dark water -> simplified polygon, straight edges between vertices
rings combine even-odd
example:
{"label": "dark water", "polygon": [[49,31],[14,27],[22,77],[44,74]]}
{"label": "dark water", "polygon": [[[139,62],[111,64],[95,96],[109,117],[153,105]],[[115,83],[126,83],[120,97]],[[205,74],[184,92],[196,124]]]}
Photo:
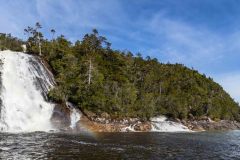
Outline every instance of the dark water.
{"label": "dark water", "polygon": [[0,133],[0,158],[3,159],[51,159],[109,159],[176,159],[195,159],[240,159],[240,131],[233,131],[229,132],[213,132],[191,133],[108,133],[91,135],[75,134],[51,133],[47,133],[39,132],[23,134],[12,134]]}

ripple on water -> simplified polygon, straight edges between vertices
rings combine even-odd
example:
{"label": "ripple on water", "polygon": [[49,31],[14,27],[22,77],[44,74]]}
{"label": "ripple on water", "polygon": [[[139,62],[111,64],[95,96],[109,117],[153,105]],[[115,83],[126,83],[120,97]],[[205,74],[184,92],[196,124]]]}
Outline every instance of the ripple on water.
{"label": "ripple on water", "polygon": [[235,132],[215,132],[193,133],[101,133],[98,137],[94,137],[78,134],[50,133],[40,133],[16,134],[0,133],[0,159],[69,159],[92,159],[96,157],[99,159],[146,159],[219,159],[237,159],[240,155],[240,143],[239,138],[240,132],[233,131]]}

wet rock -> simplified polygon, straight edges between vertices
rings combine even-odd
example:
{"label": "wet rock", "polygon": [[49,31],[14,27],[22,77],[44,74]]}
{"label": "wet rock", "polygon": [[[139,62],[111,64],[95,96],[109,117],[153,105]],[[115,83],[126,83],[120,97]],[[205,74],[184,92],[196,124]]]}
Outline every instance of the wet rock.
{"label": "wet rock", "polygon": [[70,116],[70,112],[69,108],[62,104],[59,104],[55,105],[51,119],[52,124],[56,127],[56,128],[61,129],[65,128],[69,126],[71,122]]}
{"label": "wet rock", "polygon": [[139,131],[146,132],[151,130],[152,128],[152,126],[150,122],[141,122],[139,123],[138,123],[134,125],[134,129],[135,131]]}
{"label": "wet rock", "polygon": [[[219,130],[231,130],[240,129],[240,123],[235,121],[226,120],[214,121],[209,118],[204,117],[206,118],[199,120],[189,121],[185,122],[186,126],[190,129],[195,131],[210,130],[208,131]],[[184,124],[183,120],[182,123]]]}
{"label": "wet rock", "polygon": [[82,116],[80,121],[77,126],[78,130],[84,131],[99,132],[121,132],[121,129],[125,127],[126,127],[128,126],[119,123],[115,124],[117,123],[102,123],[95,121],[90,120],[88,117],[84,116]]}

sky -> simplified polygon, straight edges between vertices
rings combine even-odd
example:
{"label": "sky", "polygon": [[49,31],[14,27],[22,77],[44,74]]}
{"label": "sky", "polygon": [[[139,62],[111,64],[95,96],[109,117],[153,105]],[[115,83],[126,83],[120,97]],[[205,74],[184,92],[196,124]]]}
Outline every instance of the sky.
{"label": "sky", "polygon": [[94,27],[112,43],[112,47],[115,49],[132,51],[134,53],[141,53],[144,57],[149,56],[156,58],[161,62],[181,63],[211,77],[223,87],[236,101],[240,102],[240,5],[240,1],[236,0],[30,0],[0,0],[0,33],[9,33],[22,39],[27,38],[23,31],[27,26],[33,26],[36,22],[40,22],[43,26],[42,31],[48,37],[50,37],[50,29],[55,29],[58,35],[62,34],[68,38],[73,42],[82,38],[85,34],[91,32]]}

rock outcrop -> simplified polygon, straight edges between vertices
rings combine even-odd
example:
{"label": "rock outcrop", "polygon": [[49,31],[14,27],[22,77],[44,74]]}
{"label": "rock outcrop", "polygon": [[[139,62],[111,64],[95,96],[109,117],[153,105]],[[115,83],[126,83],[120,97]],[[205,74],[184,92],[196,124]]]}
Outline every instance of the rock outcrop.
{"label": "rock outcrop", "polygon": [[182,123],[188,127],[190,129],[194,131],[206,131],[223,130],[236,130],[240,129],[240,123],[236,121],[225,120],[221,120],[216,122],[217,121],[213,121],[209,119],[207,120],[200,120],[186,121],[182,121]]}

